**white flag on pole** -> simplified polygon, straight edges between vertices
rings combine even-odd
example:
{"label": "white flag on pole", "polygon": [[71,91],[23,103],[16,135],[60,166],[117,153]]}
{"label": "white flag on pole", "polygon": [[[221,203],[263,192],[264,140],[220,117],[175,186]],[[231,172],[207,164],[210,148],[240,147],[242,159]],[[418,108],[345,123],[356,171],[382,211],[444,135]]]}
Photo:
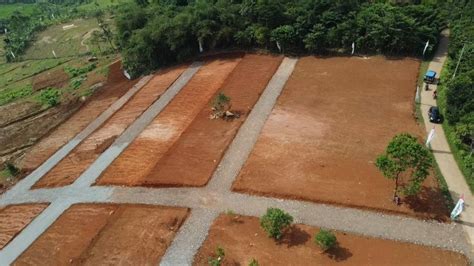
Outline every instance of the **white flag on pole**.
{"label": "white flag on pole", "polygon": [[282,51],[280,43],[277,41],[276,43],[277,47],[280,52]]}
{"label": "white flag on pole", "polygon": [[197,41],[199,42],[199,52],[202,53],[203,52],[203,48],[201,40]]}
{"label": "white flag on pole", "polygon": [[52,50],[52,53],[55,58],[57,58],[57,56],[54,50]]}
{"label": "white flag on pole", "polygon": [[10,52],[11,54],[14,59],[16,58],[13,52],[11,50]]}
{"label": "white flag on pole", "polygon": [[424,56],[427,49],[429,45],[429,40],[428,40],[425,45],[423,52],[423,56]]}
{"label": "white flag on pole", "polygon": [[453,219],[453,220],[459,216],[462,212],[464,208],[464,195],[462,195],[455,206],[455,207],[451,213],[451,219]]}
{"label": "white flag on pole", "polygon": [[427,148],[430,144],[430,143],[433,139],[435,135],[435,128],[433,127],[430,132],[427,138],[426,143]]}
{"label": "white flag on pole", "polygon": [[353,42],[352,45],[352,50],[351,55],[353,55],[355,51],[355,42]]}

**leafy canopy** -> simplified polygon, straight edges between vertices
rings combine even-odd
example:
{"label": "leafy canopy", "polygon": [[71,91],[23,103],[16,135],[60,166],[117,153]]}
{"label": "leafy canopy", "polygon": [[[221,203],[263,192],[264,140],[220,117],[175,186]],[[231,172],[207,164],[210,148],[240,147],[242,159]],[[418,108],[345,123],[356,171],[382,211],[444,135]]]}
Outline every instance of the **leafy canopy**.
{"label": "leafy canopy", "polygon": [[336,246],[337,245],[337,241],[336,237],[331,231],[323,229],[322,229],[315,235],[314,242],[324,251],[326,251]]}
{"label": "leafy canopy", "polygon": [[293,217],[287,213],[280,209],[276,208],[268,208],[266,214],[261,217],[260,222],[261,227],[267,232],[268,236],[273,238],[277,240],[281,238],[283,233],[283,230],[287,228],[293,221]]}
{"label": "leafy canopy", "polygon": [[[400,191],[406,195],[413,195],[419,192],[421,185],[429,174],[429,171],[432,166],[432,158],[428,149],[418,142],[416,138],[406,133],[403,133],[395,136],[388,145],[384,154],[380,155],[376,160],[376,167],[382,172],[385,177],[396,180],[395,194]],[[402,185],[399,182],[402,177],[405,179]]]}

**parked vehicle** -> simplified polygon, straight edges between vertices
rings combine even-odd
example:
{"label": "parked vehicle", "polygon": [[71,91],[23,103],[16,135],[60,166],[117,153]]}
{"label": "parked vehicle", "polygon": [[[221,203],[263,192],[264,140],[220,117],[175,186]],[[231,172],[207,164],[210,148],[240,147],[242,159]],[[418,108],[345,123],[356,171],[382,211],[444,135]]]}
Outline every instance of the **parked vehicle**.
{"label": "parked vehicle", "polygon": [[442,117],[441,115],[438,107],[433,106],[431,107],[430,107],[428,111],[428,115],[430,122],[437,123],[441,123],[442,121]]}

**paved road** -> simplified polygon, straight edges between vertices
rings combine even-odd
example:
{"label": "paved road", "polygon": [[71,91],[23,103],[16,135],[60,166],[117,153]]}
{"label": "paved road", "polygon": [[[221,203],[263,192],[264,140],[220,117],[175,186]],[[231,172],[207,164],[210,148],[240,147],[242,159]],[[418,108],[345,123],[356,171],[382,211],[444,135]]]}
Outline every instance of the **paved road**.
{"label": "paved road", "polygon": [[[422,90],[421,95],[421,109],[427,133],[434,127],[435,129],[435,137],[431,143],[431,147],[435,158],[444,177],[448,185],[450,193],[455,201],[459,199],[461,195],[464,195],[465,201],[465,210],[462,215],[459,222],[462,224],[469,242],[471,243],[471,252],[474,252],[473,242],[474,240],[474,198],[453,156],[448,143],[442,126],[431,123],[428,118],[428,109],[432,106],[436,106],[436,102],[432,96],[433,91],[437,89],[437,86],[430,85],[431,91]],[[449,31],[446,30],[442,33],[439,47],[432,61],[429,65],[429,69],[436,71],[439,75],[446,60],[448,49],[448,41]]]}

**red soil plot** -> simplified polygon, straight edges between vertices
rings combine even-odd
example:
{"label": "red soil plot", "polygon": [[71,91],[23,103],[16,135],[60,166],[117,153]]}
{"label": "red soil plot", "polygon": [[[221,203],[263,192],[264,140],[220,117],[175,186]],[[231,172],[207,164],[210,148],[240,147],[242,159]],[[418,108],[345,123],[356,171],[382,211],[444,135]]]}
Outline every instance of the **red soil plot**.
{"label": "red soil plot", "polygon": [[211,103],[205,106],[198,115],[173,146],[162,158],[146,178],[137,182],[141,185],[150,186],[202,186],[206,184],[220,161],[225,151],[268,83],[281,62],[282,57],[255,55],[248,55],[244,57],[228,78],[220,91],[231,98],[231,110],[241,113],[240,118],[229,121],[219,119],[209,120]]}
{"label": "red soil plot", "polygon": [[81,108],[65,122],[36,144],[26,153],[20,164],[20,168],[27,171],[31,171],[35,169],[45,161],[61,147],[70,140],[90,123],[113,103],[129,90],[139,80],[129,81],[123,75],[121,70],[120,61],[110,66],[108,78],[104,87],[99,91]]}
{"label": "red soil plot", "polygon": [[80,204],[71,207],[63,214],[15,261],[14,265],[122,265],[126,264],[143,265],[155,265],[163,255],[171,242],[175,234],[188,215],[188,209],[142,205]]}
{"label": "red soil plot", "polygon": [[300,224],[295,225],[287,232],[279,242],[269,238],[260,227],[258,218],[252,217],[243,217],[227,215],[221,215],[214,223],[207,238],[195,258],[194,265],[208,265],[209,257],[215,257],[215,251],[218,246],[224,249],[225,255],[222,265],[248,265],[253,258],[261,265],[376,265],[469,265],[466,257],[459,253],[408,243],[372,238],[341,232],[335,232],[338,243],[338,247],[326,254],[322,253],[318,246],[314,242],[314,236],[320,229]]}
{"label": "red soil plot", "polygon": [[384,178],[374,165],[375,158],[383,152],[390,139],[398,133],[407,132],[420,136],[424,134],[413,118],[413,105],[419,62],[411,59],[389,60],[379,57],[367,59],[353,57],[321,58],[307,57],[300,60],[266,123],[253,151],[233,185],[233,190],[259,194],[337,204],[417,215],[439,219],[446,219],[447,211],[435,180],[430,177],[425,183],[419,198],[415,197],[404,199],[402,206],[397,206],[391,202],[394,185],[393,181]]}
{"label": "red soil plot", "polygon": [[171,69],[162,71],[158,73],[119,110],[105,123],[101,127],[88,137],[57,165],[34,185],[34,188],[55,187],[68,185],[74,182],[100,155],[104,151],[110,146],[117,137],[125,131],[127,127],[131,124],[154,102],[158,99],[186,68],[186,66],[182,66]]}
{"label": "red soil plot", "polygon": [[97,182],[100,185],[110,184],[131,185],[136,185],[148,175],[156,163],[178,139],[184,131],[216,92],[220,89],[227,77],[239,62],[240,58],[227,59],[210,61],[205,64],[155,119],[147,127],[104,172]]}
{"label": "red soil plot", "polygon": [[47,204],[25,204],[23,205],[10,205],[0,209],[0,250],[2,249],[18,234],[38,215],[49,205]]}

